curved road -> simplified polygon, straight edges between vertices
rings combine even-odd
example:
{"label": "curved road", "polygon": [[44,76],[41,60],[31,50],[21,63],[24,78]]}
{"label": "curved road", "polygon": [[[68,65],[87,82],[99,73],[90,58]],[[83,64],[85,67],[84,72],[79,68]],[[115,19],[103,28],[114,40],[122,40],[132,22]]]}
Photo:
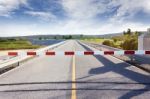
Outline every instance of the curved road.
{"label": "curved road", "polygon": [[[20,66],[10,71],[0,75],[0,99],[127,99],[131,98],[136,99],[149,99],[150,95],[150,74],[144,71],[139,69],[109,55],[105,56],[70,56],[59,55],[55,56],[41,56],[28,61]],[[97,50],[84,44],[80,43],[76,41],[70,40],[64,44],[54,49],[54,51],[74,51]]]}

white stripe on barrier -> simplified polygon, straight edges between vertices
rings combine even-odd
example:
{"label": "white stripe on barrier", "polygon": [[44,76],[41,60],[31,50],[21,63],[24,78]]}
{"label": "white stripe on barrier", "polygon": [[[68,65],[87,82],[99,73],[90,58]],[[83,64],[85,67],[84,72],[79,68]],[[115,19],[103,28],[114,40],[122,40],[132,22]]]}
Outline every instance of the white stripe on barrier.
{"label": "white stripe on barrier", "polygon": [[80,55],[78,56],[83,55],[84,55],[84,51],[75,51],[75,55]]}
{"label": "white stripe on barrier", "polygon": [[94,51],[94,55],[104,55],[104,52],[100,51]]}
{"label": "white stripe on barrier", "polygon": [[115,51],[114,54],[117,55],[124,55],[124,51]]}
{"label": "white stripe on barrier", "polygon": [[54,55],[64,55],[64,52],[60,51],[58,51],[54,53],[56,54]]}
{"label": "white stripe on barrier", "polygon": [[145,54],[145,51],[141,50],[137,50],[139,51],[135,51],[136,56],[137,55],[141,55]]}

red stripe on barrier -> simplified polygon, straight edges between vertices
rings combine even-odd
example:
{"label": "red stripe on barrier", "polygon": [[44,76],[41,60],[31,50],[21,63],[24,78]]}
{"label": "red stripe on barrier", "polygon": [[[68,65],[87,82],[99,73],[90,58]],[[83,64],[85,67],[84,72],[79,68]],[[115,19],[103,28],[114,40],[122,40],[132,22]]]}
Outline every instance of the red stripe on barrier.
{"label": "red stripe on barrier", "polygon": [[8,55],[11,56],[17,56],[18,54],[18,52],[8,52]]}
{"label": "red stripe on barrier", "polygon": [[55,52],[46,52],[46,55],[55,55]]}
{"label": "red stripe on barrier", "polygon": [[104,55],[114,55],[114,51],[104,51]]}
{"label": "red stripe on barrier", "polygon": [[86,51],[85,53],[84,51],[84,55],[94,55],[94,52],[90,51]]}
{"label": "red stripe on barrier", "polygon": [[135,51],[124,51],[124,54],[128,55],[132,55],[135,54]]}
{"label": "red stripe on barrier", "polygon": [[145,51],[145,54],[150,54],[150,51]]}
{"label": "red stripe on barrier", "polygon": [[36,55],[36,52],[27,52],[27,55]]}
{"label": "red stripe on barrier", "polygon": [[65,52],[65,55],[74,55],[74,52]]}

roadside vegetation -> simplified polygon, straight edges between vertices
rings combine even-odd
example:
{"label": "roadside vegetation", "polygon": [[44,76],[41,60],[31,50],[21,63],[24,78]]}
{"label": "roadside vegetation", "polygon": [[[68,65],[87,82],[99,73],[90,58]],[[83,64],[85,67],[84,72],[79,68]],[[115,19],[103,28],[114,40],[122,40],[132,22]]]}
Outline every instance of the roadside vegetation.
{"label": "roadside vegetation", "polygon": [[32,43],[30,41],[22,39],[0,39],[0,50],[7,50],[20,49],[35,49],[41,47],[37,45],[32,45]]}
{"label": "roadside vegetation", "polygon": [[93,43],[101,44],[106,40],[107,41],[111,41],[111,39],[98,38],[89,38],[87,39],[83,39],[81,40]]}
{"label": "roadside vegetation", "polygon": [[113,47],[118,48],[125,50],[137,50],[138,48],[138,36],[141,34],[137,32],[131,32],[131,29],[129,29],[125,32],[124,30],[123,35],[119,36],[117,36],[110,38],[113,40],[109,41],[111,40],[106,40],[102,43],[105,45]]}
{"label": "roadside vegetation", "polygon": [[131,29],[126,30],[128,31],[124,31],[122,35],[116,36],[111,37],[106,39],[104,38],[93,38],[89,39],[91,38],[85,39],[82,40],[85,41],[93,43],[101,44],[117,48],[125,50],[137,50],[138,48],[138,36],[141,34],[137,32],[132,32]]}

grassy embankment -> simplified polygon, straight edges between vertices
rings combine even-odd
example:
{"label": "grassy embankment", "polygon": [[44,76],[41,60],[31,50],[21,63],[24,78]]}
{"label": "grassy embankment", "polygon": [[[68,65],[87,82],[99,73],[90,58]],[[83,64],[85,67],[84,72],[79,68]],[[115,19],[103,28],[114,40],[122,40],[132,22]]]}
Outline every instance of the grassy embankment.
{"label": "grassy embankment", "polygon": [[[101,38],[98,38],[94,39],[84,39],[81,41],[85,41],[98,44],[103,44],[104,41],[108,41],[113,42],[113,39],[105,39]],[[115,45],[118,46],[122,43],[122,41],[119,41],[115,42]]]}
{"label": "grassy embankment", "polygon": [[[81,41],[86,41],[91,43],[95,43],[99,44],[103,43],[106,39],[96,38],[90,38],[92,39],[88,38],[90,39],[84,39]],[[108,38],[108,40],[109,40],[109,39]]]}
{"label": "grassy embankment", "polygon": [[32,45],[32,43],[26,40],[22,40],[10,39],[0,39],[0,50],[8,50],[21,49],[35,49],[41,47],[37,45]]}

